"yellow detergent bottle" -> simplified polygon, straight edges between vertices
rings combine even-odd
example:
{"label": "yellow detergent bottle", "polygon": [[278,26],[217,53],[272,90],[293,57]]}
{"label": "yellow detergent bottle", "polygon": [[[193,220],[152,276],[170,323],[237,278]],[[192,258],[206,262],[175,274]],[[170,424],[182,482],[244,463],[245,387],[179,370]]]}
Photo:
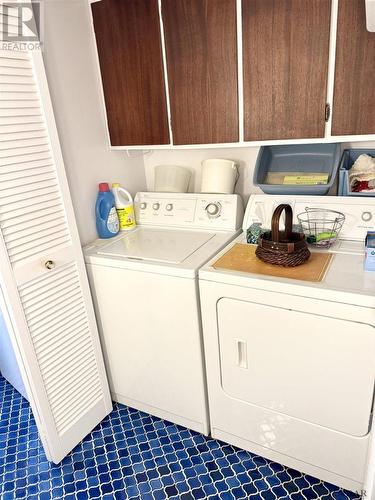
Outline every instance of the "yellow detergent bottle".
{"label": "yellow detergent bottle", "polygon": [[119,183],[112,183],[112,192],[114,196],[115,200],[115,205],[118,216],[119,221],[120,231],[124,231],[133,229],[136,226],[134,210],[133,199],[130,193],[125,189],[121,187]]}

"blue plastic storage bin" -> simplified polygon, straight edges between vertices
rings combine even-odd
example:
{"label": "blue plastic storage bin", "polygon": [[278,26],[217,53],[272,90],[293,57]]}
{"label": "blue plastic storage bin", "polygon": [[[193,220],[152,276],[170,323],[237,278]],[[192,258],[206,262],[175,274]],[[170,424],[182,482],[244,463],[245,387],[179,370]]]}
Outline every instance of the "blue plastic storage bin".
{"label": "blue plastic storage bin", "polygon": [[[255,185],[260,187],[263,192],[270,194],[316,195],[323,195],[327,194],[335,183],[341,155],[341,144],[299,144],[297,145],[286,145],[264,146],[260,148],[255,168],[253,181]],[[279,172],[296,172],[329,174],[328,183],[320,185],[299,185],[267,184],[265,181],[268,173],[277,173]]]}
{"label": "blue plastic storage bin", "polygon": [[350,192],[348,171],[360,155],[365,154],[375,157],[375,149],[348,149],[343,152],[339,168],[339,187],[338,194],[341,196],[361,196],[374,197],[375,193],[367,192]]}

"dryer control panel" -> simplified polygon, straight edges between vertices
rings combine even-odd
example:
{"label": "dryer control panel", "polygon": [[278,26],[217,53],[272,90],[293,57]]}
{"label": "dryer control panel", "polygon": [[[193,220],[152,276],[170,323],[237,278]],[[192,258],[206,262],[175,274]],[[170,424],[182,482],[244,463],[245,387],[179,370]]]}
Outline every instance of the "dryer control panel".
{"label": "dryer control panel", "polygon": [[247,207],[243,223],[243,230],[246,230],[253,223],[259,223],[265,228],[271,228],[271,223],[272,215],[276,207],[280,204],[288,204],[292,207],[294,214],[294,224],[298,223],[297,215],[305,211],[309,208],[333,210],[341,212],[346,218],[340,233],[340,239],[349,240],[364,241],[367,231],[375,231],[375,206],[369,197],[312,196],[276,195],[255,194],[250,197]]}
{"label": "dryer control panel", "polygon": [[213,229],[217,230],[230,231],[235,230],[241,227],[243,215],[243,207],[242,200],[239,195],[231,194],[212,194],[139,192],[135,197],[135,212],[138,225],[156,225],[187,228]]}

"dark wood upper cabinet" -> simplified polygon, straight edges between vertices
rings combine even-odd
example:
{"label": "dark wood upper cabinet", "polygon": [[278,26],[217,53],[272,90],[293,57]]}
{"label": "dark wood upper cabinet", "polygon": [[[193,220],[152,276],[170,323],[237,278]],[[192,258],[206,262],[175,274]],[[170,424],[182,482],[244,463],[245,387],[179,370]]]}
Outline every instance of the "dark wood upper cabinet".
{"label": "dark wood upper cabinet", "polygon": [[366,31],[365,0],[339,0],[336,55],[335,76],[332,125],[332,135],[350,135],[375,134],[375,33]]}
{"label": "dark wood upper cabinet", "polygon": [[[91,4],[111,142],[112,146],[183,145],[233,143],[239,142],[243,124],[243,140],[247,142],[321,138],[325,137],[325,124],[332,0],[242,0],[242,13],[236,13],[237,0],[160,0],[162,21],[159,14],[159,0],[102,0]],[[332,136],[375,134],[375,34],[366,30],[365,0],[338,0],[337,42],[332,111]],[[238,74],[237,33],[237,14],[242,15],[242,73]],[[243,123],[239,124],[239,77],[243,87]]]}
{"label": "dark wood upper cabinet", "polygon": [[102,78],[110,136],[112,145],[149,145],[166,144],[170,143],[161,45],[160,24],[157,0],[102,0],[91,5],[98,52]]}
{"label": "dark wood upper cabinet", "polygon": [[315,138],[324,137],[325,125],[325,112],[328,70],[331,0],[242,0],[243,30],[244,114],[244,138],[248,141],[256,141],[278,139]]}
{"label": "dark wood upper cabinet", "polygon": [[238,141],[237,42],[236,29],[236,0],[162,0],[162,15],[164,28],[173,137],[174,144],[193,144],[226,143]]}

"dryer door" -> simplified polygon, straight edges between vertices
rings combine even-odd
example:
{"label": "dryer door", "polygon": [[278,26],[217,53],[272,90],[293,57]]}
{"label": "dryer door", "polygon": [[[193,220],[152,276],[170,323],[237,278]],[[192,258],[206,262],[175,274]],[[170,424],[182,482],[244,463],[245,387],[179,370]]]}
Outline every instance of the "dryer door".
{"label": "dryer door", "polygon": [[262,304],[226,298],[221,298],[217,305],[221,368],[222,389],[232,398],[355,436],[365,436],[368,432],[373,396],[374,376],[373,361],[375,354],[375,333],[372,325]]}

